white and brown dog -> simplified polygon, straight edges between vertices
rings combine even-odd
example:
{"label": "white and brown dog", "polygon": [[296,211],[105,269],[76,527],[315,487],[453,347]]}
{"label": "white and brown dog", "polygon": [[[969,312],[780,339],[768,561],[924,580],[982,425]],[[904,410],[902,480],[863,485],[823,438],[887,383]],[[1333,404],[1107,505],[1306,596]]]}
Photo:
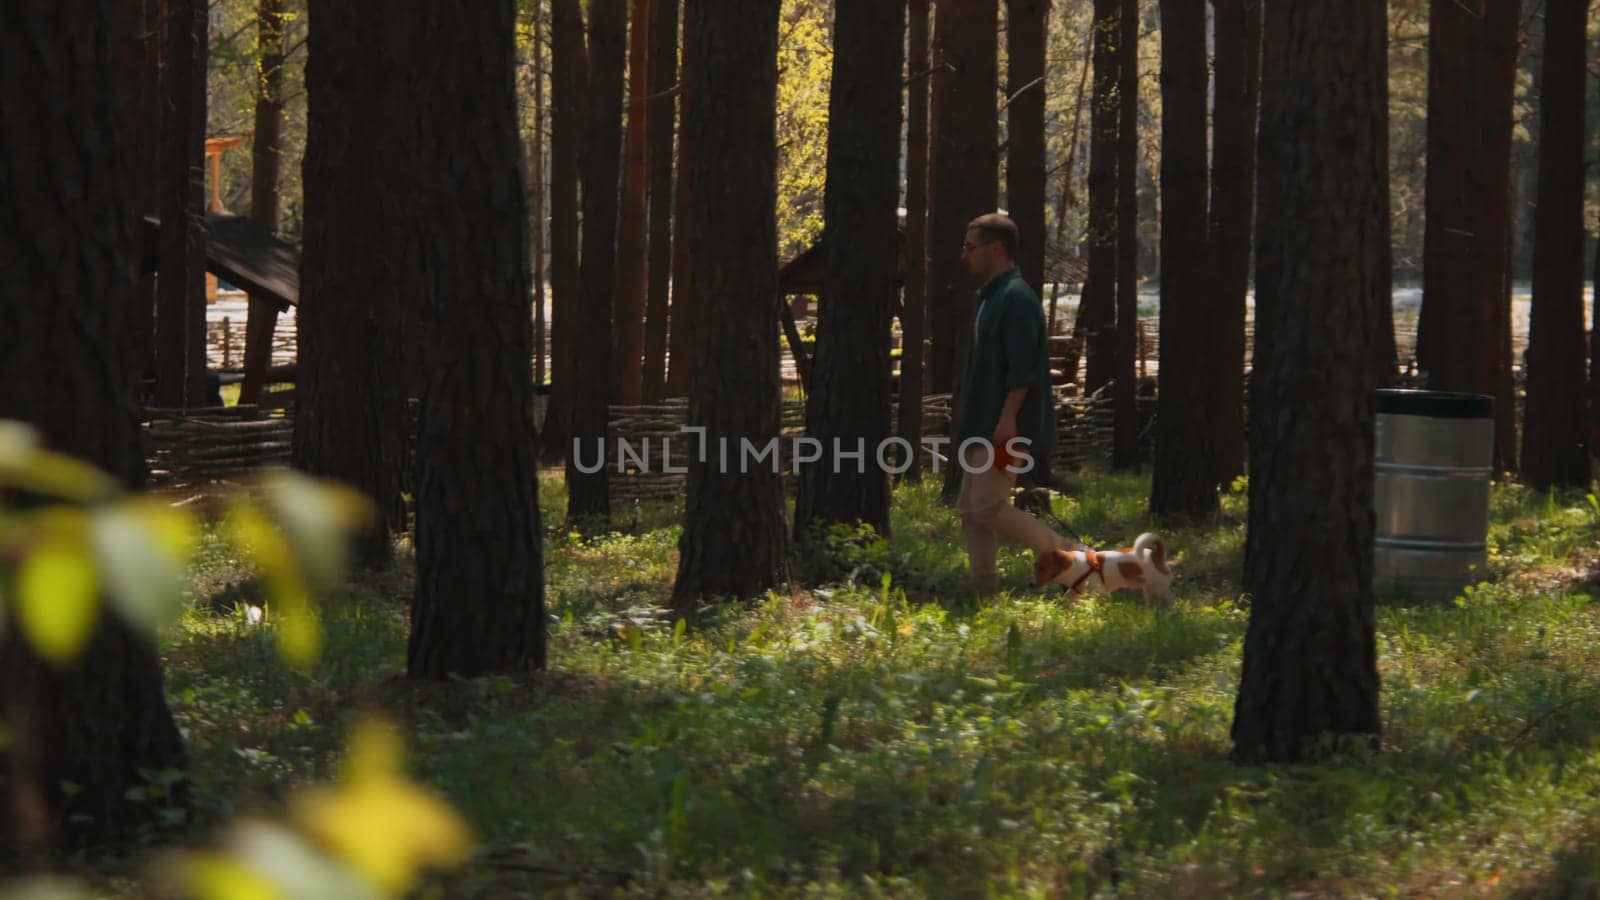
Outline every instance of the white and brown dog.
{"label": "white and brown dog", "polygon": [[1126,588],[1137,588],[1141,590],[1147,603],[1153,598],[1167,608],[1174,602],[1170,589],[1173,576],[1173,563],[1167,559],[1165,547],[1161,539],[1151,532],[1139,535],[1132,547],[1100,552],[1088,549],[1076,550],[1060,549],[1038,555],[1034,569],[1035,586],[1058,582],[1075,601],[1087,587],[1096,586],[1108,592]]}

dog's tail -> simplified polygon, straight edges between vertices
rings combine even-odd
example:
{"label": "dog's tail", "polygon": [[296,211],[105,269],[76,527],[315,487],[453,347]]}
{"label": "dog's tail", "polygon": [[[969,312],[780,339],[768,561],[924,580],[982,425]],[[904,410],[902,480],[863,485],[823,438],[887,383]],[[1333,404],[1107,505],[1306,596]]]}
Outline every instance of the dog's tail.
{"label": "dog's tail", "polygon": [[1170,574],[1170,567],[1166,557],[1166,552],[1163,540],[1153,533],[1143,533],[1136,540],[1133,548],[1135,556],[1142,556],[1147,549],[1150,553],[1151,560],[1156,569],[1164,574]]}

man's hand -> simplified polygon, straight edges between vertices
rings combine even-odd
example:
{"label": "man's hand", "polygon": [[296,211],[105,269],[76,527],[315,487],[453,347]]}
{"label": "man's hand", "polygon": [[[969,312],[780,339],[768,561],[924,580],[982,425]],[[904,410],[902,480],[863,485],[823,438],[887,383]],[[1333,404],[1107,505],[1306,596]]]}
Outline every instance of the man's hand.
{"label": "man's hand", "polygon": [[1010,440],[1018,436],[1015,414],[1008,415],[1002,414],[991,439],[997,467],[1005,467],[1010,465],[1014,458],[1007,449],[1007,445]]}

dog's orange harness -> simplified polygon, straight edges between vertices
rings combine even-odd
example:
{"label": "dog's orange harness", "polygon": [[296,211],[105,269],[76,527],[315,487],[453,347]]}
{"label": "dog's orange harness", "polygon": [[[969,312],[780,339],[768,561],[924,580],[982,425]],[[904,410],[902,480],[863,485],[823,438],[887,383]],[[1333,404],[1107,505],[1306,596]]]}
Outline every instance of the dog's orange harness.
{"label": "dog's orange harness", "polygon": [[1101,558],[1094,550],[1086,548],[1083,552],[1085,560],[1089,567],[1087,571],[1074,582],[1071,586],[1066,589],[1068,593],[1075,592],[1092,576],[1098,574],[1103,586],[1106,584],[1103,571]]}

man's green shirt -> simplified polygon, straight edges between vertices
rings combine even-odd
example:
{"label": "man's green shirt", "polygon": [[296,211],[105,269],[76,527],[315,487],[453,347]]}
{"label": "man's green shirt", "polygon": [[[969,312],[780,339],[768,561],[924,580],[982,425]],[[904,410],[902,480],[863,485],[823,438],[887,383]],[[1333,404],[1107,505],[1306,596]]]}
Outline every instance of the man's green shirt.
{"label": "man's green shirt", "polygon": [[1039,298],[1015,266],[989,280],[978,292],[979,308],[975,321],[973,343],[969,351],[961,383],[955,449],[968,437],[991,439],[999,420],[1007,392],[1014,387],[1029,387],[1017,415],[1018,434],[1031,442],[1024,449],[1034,460],[1034,471],[1042,469],[1057,440],[1043,309]]}

